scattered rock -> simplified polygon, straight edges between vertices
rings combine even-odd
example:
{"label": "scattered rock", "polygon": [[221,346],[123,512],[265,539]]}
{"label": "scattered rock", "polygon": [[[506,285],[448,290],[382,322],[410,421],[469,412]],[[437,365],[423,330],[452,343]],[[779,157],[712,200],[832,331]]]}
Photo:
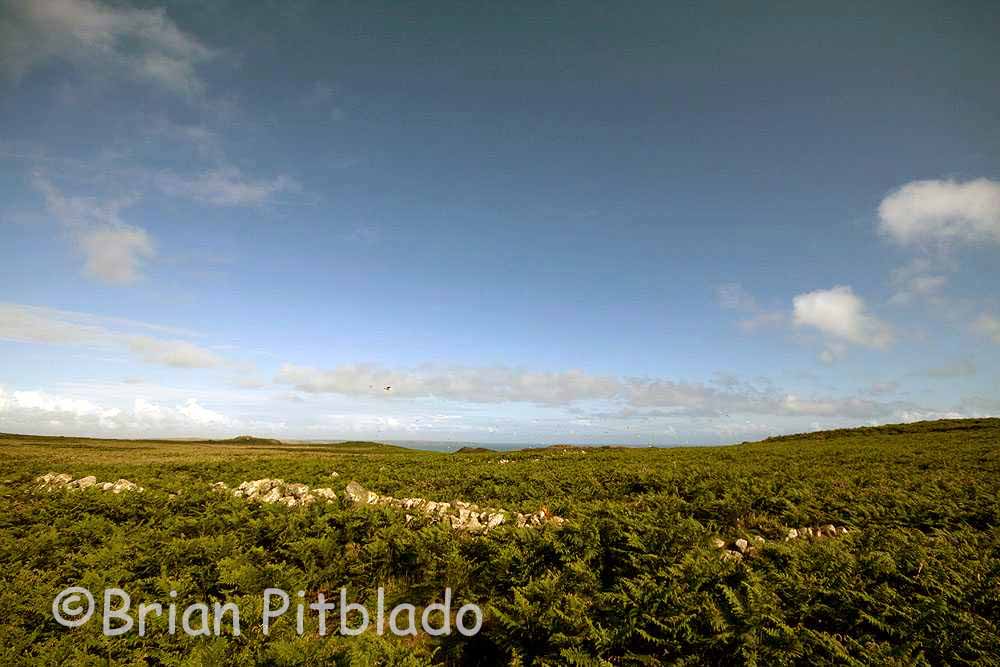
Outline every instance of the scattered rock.
{"label": "scattered rock", "polygon": [[312,495],[330,501],[335,500],[337,496],[335,492],[331,489],[323,487],[312,489]]}
{"label": "scattered rock", "polygon": [[352,480],[347,486],[345,490],[345,496],[352,502],[366,504],[374,504],[380,499],[378,495],[366,489],[356,482]]}
{"label": "scattered rock", "polygon": [[741,561],[743,558],[743,554],[738,551],[728,550],[724,550],[721,555],[721,559],[725,561]]}
{"label": "scattered rock", "polygon": [[285,490],[287,494],[300,499],[304,497],[308,494],[309,488],[307,485],[299,483],[291,483],[286,485]]}
{"label": "scattered rock", "polygon": [[[846,534],[849,529],[845,527],[838,528],[830,523],[816,528],[808,527],[789,528],[785,534],[784,542],[804,538],[821,539]],[[757,535],[749,535],[748,539],[744,538],[737,539],[733,544],[733,548],[721,554],[722,559],[733,559],[726,553],[736,553],[747,557],[751,557],[757,554],[766,542],[764,537]],[[717,549],[722,549],[726,548],[726,542],[720,538],[716,537],[711,540],[711,545]]]}
{"label": "scattered rock", "polygon": [[815,539],[822,539],[828,537],[836,537],[839,535],[843,535],[849,532],[848,527],[837,527],[832,524],[826,524],[818,527],[809,527],[789,528],[785,538],[786,542],[791,540],[804,538]]}
{"label": "scattered rock", "polygon": [[[345,497],[354,504],[374,504],[419,512],[434,522],[443,524],[457,530],[466,531],[475,533],[486,532],[508,522],[508,512],[494,508],[481,508],[475,504],[459,500],[451,502],[440,502],[414,497],[400,499],[389,496],[380,496],[352,480],[345,489]],[[530,526],[537,527],[550,523],[558,526],[565,523],[564,518],[553,515],[543,507],[538,512],[526,516],[516,512],[516,527]]]}
{"label": "scattered rock", "polygon": [[143,491],[141,487],[126,479],[119,479],[112,485],[111,489],[112,493],[117,494],[128,491],[128,492]]}
{"label": "scattered rock", "polygon": [[321,499],[329,503],[336,499],[336,493],[331,489],[322,487],[313,489],[304,484],[298,483],[287,483],[281,479],[264,479],[242,482],[232,493],[235,497],[244,498],[249,501],[271,504],[282,504],[289,507],[307,506]]}
{"label": "scattered rock", "polygon": [[51,472],[38,477],[34,480],[39,484],[39,490],[52,490],[63,487],[72,481],[72,476],[65,473],[57,473]]}
{"label": "scattered rock", "polygon": [[78,479],[72,482],[68,485],[75,488],[84,489],[88,488],[97,484],[97,478],[94,476],[89,476],[82,478]]}
{"label": "scattered rock", "polygon": [[72,476],[66,473],[57,473],[51,472],[36,478],[39,490],[52,491],[59,489],[84,490],[92,487],[104,491],[110,491],[116,494],[124,492],[145,492],[144,488],[126,479],[120,479],[113,483],[109,482],[98,483],[97,478],[93,476],[84,477],[74,481]]}
{"label": "scattered rock", "polygon": [[[259,498],[260,502],[269,503],[276,503],[284,497],[279,486],[276,486],[269,489],[269,491],[263,496]],[[255,498],[249,498],[252,500]]]}

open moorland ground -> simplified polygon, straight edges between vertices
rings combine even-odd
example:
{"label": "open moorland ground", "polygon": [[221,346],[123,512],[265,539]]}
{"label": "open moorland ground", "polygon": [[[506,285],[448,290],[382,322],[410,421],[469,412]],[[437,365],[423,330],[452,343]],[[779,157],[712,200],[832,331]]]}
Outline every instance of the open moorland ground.
{"label": "open moorland ground", "polygon": [[[1000,663],[1000,419],[920,423],[792,436],[726,447],[665,449],[559,448],[513,452],[430,453],[371,443],[291,444],[261,440],[190,442],[0,436],[0,664],[135,665],[492,664],[536,665],[781,664],[923,665]],[[447,586],[460,601],[481,604],[486,620],[477,636],[414,637],[318,635],[312,617],[300,637],[291,616],[279,619],[264,638],[259,617],[261,593],[267,586],[313,593],[349,588],[352,599],[371,603],[378,585],[384,587],[387,607],[405,600],[420,607],[438,601]],[[235,601],[241,608],[241,635],[200,638],[168,634],[163,623],[153,620],[146,636],[103,637],[98,621],[70,630],[52,620],[52,600],[60,590],[73,585],[127,590],[134,601],[166,601],[174,589],[179,603]],[[529,516],[538,512],[566,520],[518,527],[512,519],[486,532],[462,530],[388,504],[351,503],[344,491],[351,480],[378,494],[450,502],[458,500]],[[230,492],[243,481],[272,478],[334,490],[337,499],[303,506],[250,502]],[[39,490],[36,477],[51,472],[112,482],[124,477],[145,490],[116,493],[100,488]]]}

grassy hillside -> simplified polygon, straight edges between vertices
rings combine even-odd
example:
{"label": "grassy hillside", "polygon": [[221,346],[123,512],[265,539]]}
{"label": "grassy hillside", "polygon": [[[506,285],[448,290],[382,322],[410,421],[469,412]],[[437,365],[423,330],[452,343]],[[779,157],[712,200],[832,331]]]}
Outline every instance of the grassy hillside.
{"label": "grassy hillside", "polygon": [[[306,665],[325,661],[343,664],[1000,664],[1000,419],[921,423],[791,436],[727,447],[662,449],[562,448],[458,455],[416,451],[374,443],[292,444],[246,439],[213,442],[125,441],[4,435],[0,446],[0,664],[243,664]],[[70,585],[124,588],[134,599],[166,602],[170,589],[184,602],[228,600],[259,612],[261,591],[270,586],[313,593],[348,587],[354,600],[371,601],[378,586],[386,587],[387,607],[403,600],[421,606],[437,601],[446,585],[487,612],[483,630],[475,637],[316,636],[314,626],[299,636],[290,617],[279,620],[265,639],[258,619],[246,612],[241,637],[197,638],[169,634],[155,622],[148,636],[103,637],[97,621],[71,631],[54,623],[50,607],[57,592]],[[353,505],[343,500],[343,489],[351,479],[380,494],[466,501],[526,513],[544,508],[568,520],[562,527],[524,528],[501,526],[485,535],[471,535],[419,520],[408,523],[396,508]],[[334,488],[339,501],[302,508],[255,504],[210,489],[265,477]],[[107,480],[126,478],[146,488],[144,493],[35,491],[34,477],[52,471]],[[765,537],[764,546],[740,560],[721,558],[712,538],[726,540]],[[851,529],[835,538],[784,540],[789,528],[828,524]]]}

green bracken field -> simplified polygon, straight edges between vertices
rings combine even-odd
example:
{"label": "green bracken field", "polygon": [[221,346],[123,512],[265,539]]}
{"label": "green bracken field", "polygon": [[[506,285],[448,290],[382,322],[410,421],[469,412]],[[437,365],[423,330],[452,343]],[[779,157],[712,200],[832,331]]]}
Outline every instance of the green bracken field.
{"label": "green bracken field", "polygon": [[[421,665],[426,664],[537,665],[1000,665],[1000,419],[943,421],[817,433],[711,448],[563,448],[451,454],[418,451],[374,443],[290,444],[261,440],[201,442],[97,440],[9,435],[0,439],[0,664],[87,665]],[[405,600],[419,607],[439,601],[446,586],[459,602],[475,602],[485,613],[478,635],[398,637],[369,630],[359,636],[319,635],[311,616],[300,636],[290,615],[277,620],[265,638],[260,624],[261,592],[269,586],[312,594],[346,587],[354,600],[371,603],[380,585],[389,606]],[[145,600],[168,602],[174,589],[178,603],[234,601],[241,609],[241,634],[194,638],[169,632],[156,618],[145,635],[103,636],[98,620],[72,630],[56,624],[50,607],[58,591],[73,585],[127,590],[134,605]],[[466,501],[526,514],[544,508],[567,522],[537,527],[502,525],[484,534],[470,534],[417,518],[408,524],[398,508],[347,503],[342,491],[351,479],[380,494]],[[335,489],[339,499],[302,508],[252,503],[210,487],[266,477]],[[95,489],[39,491],[34,478],[50,471],[113,481],[123,477],[145,488],[145,492],[113,494]],[[741,559],[723,557],[713,541],[763,536],[764,545]],[[848,527],[834,538],[784,540],[790,528],[825,525]]]}

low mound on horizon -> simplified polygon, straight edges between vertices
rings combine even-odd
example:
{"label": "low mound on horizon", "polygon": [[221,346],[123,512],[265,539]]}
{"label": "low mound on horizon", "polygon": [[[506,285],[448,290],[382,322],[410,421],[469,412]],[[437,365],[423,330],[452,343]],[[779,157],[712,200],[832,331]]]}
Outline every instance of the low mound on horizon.
{"label": "low mound on horizon", "polygon": [[240,435],[228,440],[216,441],[217,442],[229,442],[241,444],[270,445],[279,445],[284,444],[282,440],[271,438],[263,438],[251,435]]}

